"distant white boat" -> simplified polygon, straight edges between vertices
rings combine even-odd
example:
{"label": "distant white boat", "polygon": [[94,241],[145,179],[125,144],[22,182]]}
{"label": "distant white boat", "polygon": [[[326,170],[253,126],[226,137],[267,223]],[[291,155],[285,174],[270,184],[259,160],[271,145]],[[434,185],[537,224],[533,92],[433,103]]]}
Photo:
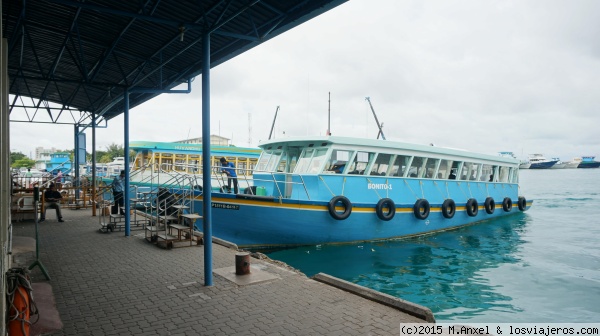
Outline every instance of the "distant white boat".
{"label": "distant white boat", "polygon": [[531,162],[527,161],[521,161],[520,166],[519,164],[519,169],[529,169],[531,165]]}
{"label": "distant white boat", "polygon": [[580,157],[576,157],[571,161],[566,163],[565,167],[564,168],[570,169],[574,169],[578,167],[582,160],[582,158]]}
{"label": "distant white boat", "polygon": [[107,170],[107,175],[110,176],[118,176],[120,173],[120,171],[125,169],[125,158],[123,157],[115,157],[112,162],[106,164]]}
{"label": "distant white boat", "polygon": [[553,161],[558,161],[550,168],[553,169],[561,169],[566,168],[567,163],[560,160],[560,158],[552,158]]}

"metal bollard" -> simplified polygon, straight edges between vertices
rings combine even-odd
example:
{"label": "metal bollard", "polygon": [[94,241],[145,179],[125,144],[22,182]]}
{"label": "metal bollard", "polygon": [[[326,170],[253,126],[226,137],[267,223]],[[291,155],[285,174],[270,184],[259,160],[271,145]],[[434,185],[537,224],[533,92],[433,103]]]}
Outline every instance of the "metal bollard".
{"label": "metal bollard", "polygon": [[250,254],[247,252],[238,252],[235,257],[236,273],[236,275],[245,275],[250,274]]}

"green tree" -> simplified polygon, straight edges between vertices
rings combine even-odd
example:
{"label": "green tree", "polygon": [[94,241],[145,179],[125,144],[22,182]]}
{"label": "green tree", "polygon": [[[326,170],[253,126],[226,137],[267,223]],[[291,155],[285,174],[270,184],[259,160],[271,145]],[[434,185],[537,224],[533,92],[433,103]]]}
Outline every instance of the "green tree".
{"label": "green tree", "polygon": [[26,158],[26,157],[27,156],[20,152],[11,152],[10,157],[10,163],[11,167],[17,160],[20,160]]}
{"label": "green tree", "polygon": [[11,167],[16,168],[30,168],[34,167],[35,163],[35,161],[30,159],[26,157],[25,157],[15,161],[11,166]]}
{"label": "green tree", "polygon": [[106,151],[109,156],[111,157],[111,161],[108,162],[110,162],[116,157],[124,157],[124,146],[122,145],[114,143],[106,147]]}

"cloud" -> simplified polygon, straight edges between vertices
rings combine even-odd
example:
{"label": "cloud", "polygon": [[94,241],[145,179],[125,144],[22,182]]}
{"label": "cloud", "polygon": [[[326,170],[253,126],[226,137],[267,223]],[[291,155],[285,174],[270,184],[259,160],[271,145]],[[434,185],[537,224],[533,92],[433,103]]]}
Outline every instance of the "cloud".
{"label": "cloud", "polygon": [[[600,76],[600,27],[597,22],[600,3],[593,1],[432,1],[352,0],[211,70],[211,132],[231,138],[237,146],[257,145],[268,138],[276,107],[280,106],[275,128],[275,136],[326,134],[329,95],[331,91],[331,129],[333,134],[375,138],[377,129],[365,97],[369,96],[386,135],[390,139],[458,148],[493,154],[499,151],[513,151],[520,156],[535,152],[566,159],[583,155],[600,155],[597,132],[600,121],[597,80]],[[193,92],[188,95],[163,95],[131,111],[131,140],[173,141],[201,135],[201,80],[199,76],[193,83]],[[72,146],[72,132],[67,128],[48,128],[35,125],[12,123],[11,147],[29,152],[33,146],[57,143],[60,148]],[[99,148],[111,143],[122,143],[123,121],[120,117],[110,121],[108,129],[98,131]],[[39,140],[32,140],[31,134],[36,134]]]}

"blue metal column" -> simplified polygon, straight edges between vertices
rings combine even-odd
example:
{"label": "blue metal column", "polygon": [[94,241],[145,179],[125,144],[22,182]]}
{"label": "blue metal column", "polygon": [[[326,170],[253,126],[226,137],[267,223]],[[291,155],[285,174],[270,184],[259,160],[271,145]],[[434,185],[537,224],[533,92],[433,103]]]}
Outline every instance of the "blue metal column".
{"label": "blue metal column", "polygon": [[[79,129],[78,124],[74,124],[74,137],[75,135],[74,144],[74,161],[72,164],[72,170],[71,174],[73,177],[73,187],[75,187],[74,191],[76,206],[77,208],[77,201],[80,197],[79,189],[80,184],[79,175],[79,164],[78,166],[79,158]],[[72,174],[74,170],[74,175]]]}
{"label": "blue metal column", "polygon": [[202,163],[203,185],[203,227],[204,249],[204,266],[205,286],[213,286],[212,267],[212,234],[211,191],[211,163],[210,140],[210,34],[205,32],[203,36],[202,61]]}
{"label": "blue metal column", "polygon": [[124,151],[125,177],[123,195],[125,210],[125,236],[130,236],[130,201],[129,190],[130,186],[129,175],[130,171],[129,166],[129,91],[126,87],[124,94]]}

